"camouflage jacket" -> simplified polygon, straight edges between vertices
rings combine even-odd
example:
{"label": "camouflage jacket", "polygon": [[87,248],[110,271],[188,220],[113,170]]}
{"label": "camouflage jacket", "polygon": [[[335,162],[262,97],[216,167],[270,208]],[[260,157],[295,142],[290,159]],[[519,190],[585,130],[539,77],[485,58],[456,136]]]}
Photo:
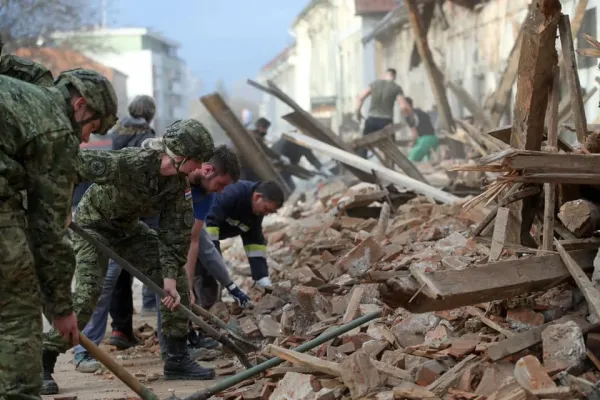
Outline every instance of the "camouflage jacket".
{"label": "camouflage jacket", "polygon": [[194,221],[191,197],[186,200],[186,190],[190,187],[184,175],[168,176],[160,176],[161,155],[159,152],[137,148],[126,148],[116,151],[109,150],[103,151],[81,150],[77,170],[79,182],[94,182],[81,199],[75,217],[75,221],[89,227],[98,226],[106,227],[108,231],[117,232],[121,235],[136,227],[140,217],[160,215],[160,226],[158,232],[160,243],[160,259],[164,278],[176,278],[180,267],[185,264],[190,239],[191,229]]}
{"label": "camouflage jacket", "polygon": [[[0,205],[5,213],[24,212],[20,202],[20,192],[24,191],[27,197],[27,220],[30,242],[45,308],[51,318],[72,313],[71,286],[75,263],[72,246],[67,235],[67,220],[70,215],[75,173],[74,167],[81,136],[80,130],[72,122],[67,92],[50,86],[35,85],[0,74]],[[0,213],[0,226],[9,215]]]}

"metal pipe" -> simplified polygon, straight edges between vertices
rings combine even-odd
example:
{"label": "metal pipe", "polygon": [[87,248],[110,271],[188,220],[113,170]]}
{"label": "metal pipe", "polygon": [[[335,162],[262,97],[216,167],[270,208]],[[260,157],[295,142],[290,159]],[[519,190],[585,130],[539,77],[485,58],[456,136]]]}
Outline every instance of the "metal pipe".
{"label": "metal pipe", "polygon": [[[229,378],[224,379],[213,386],[191,395],[187,396],[182,400],[205,400],[218,393],[243,381],[261,373],[284,362],[281,358],[275,357]],[[344,325],[338,327],[328,332],[322,334],[316,338],[305,343],[293,349],[295,352],[305,352],[323,344],[324,343],[364,324],[382,316],[382,311],[376,311],[360,317]]]}

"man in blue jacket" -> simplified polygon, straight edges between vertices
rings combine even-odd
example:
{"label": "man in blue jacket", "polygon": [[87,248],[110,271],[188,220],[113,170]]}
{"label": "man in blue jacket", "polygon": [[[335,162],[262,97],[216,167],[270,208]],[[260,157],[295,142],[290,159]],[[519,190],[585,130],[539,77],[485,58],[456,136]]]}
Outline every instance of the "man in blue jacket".
{"label": "man in blue jacket", "polygon": [[[272,286],[269,276],[266,254],[266,242],[262,229],[262,223],[264,216],[274,213],[284,204],[284,192],[275,181],[253,182],[241,180],[225,188],[222,193],[216,195],[214,202],[206,219],[206,230],[218,251],[221,252],[220,245],[220,240],[237,236],[241,236],[250,266],[253,280],[261,287],[268,288]],[[201,266],[196,283],[197,291],[203,293],[204,301],[203,307],[209,308],[216,301],[218,290],[218,284],[208,268]],[[203,281],[199,284],[198,277]]]}

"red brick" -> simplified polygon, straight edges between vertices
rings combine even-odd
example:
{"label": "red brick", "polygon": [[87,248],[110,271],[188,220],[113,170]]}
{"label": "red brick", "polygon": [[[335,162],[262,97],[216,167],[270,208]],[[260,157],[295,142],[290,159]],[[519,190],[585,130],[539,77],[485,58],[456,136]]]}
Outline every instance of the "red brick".
{"label": "red brick", "polygon": [[530,355],[520,359],[515,365],[514,376],[518,383],[524,388],[530,390],[544,389],[556,387],[556,385],[550,377],[540,362],[535,356]]}

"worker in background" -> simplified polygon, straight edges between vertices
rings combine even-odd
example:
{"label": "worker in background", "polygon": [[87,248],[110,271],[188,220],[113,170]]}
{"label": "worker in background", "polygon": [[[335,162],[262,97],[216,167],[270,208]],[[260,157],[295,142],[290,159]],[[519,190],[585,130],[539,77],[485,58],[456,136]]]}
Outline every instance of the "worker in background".
{"label": "worker in background", "polygon": [[[291,165],[298,165],[303,155],[317,170],[322,172],[326,175],[330,175],[324,170],[320,161],[310,149],[306,148],[284,138],[280,138],[272,147],[272,149],[279,154],[287,158]],[[280,173],[282,177],[286,182],[292,191],[295,189],[295,185],[293,181],[292,176],[289,172],[281,171]]]}
{"label": "worker in background", "polygon": [[42,365],[41,354],[43,326],[41,314],[42,309],[62,342],[78,343],[77,319],[73,309],[71,286],[75,265],[74,250],[67,233],[70,219],[78,149],[81,142],[88,142],[92,133],[105,134],[117,119],[117,97],[111,84],[105,77],[94,71],[79,69],[62,72],[54,82],[51,73],[44,66],[19,57],[5,55],[0,58],[0,211],[0,353],[0,399],[39,399],[42,382]]}
{"label": "worker in background", "polygon": [[[261,147],[263,151],[271,160],[280,162],[285,164],[289,164],[290,160],[269,147],[266,142],[265,139],[271,124],[269,120],[261,116],[254,124],[254,128],[247,130]],[[255,182],[260,181],[260,177],[256,174],[250,165],[246,162],[242,160],[242,168],[241,179]]]}
{"label": "worker in background", "polygon": [[[266,256],[266,242],[262,229],[262,223],[264,216],[274,213],[284,204],[284,194],[282,189],[275,181],[253,182],[241,180],[236,183],[228,186],[217,196],[206,219],[206,229],[217,250],[221,253],[220,240],[237,236],[241,236],[251,269],[251,275],[256,284],[263,288],[270,288],[272,284],[269,274]],[[196,288],[206,296],[204,307],[209,308],[216,299],[218,291],[218,284],[208,268],[202,268],[201,282],[196,282]]]}
{"label": "worker in background", "polygon": [[[356,117],[359,122],[362,120],[362,109],[364,102],[369,96],[371,97],[368,115],[365,121],[363,131],[363,136],[380,131],[388,125],[393,124],[394,112],[394,105],[397,101],[401,109],[406,107],[404,100],[402,87],[395,83],[396,75],[396,70],[390,67],[386,72],[384,78],[372,82],[369,86],[360,93],[357,100]],[[367,149],[362,149],[358,152],[364,159],[367,155]]]}
{"label": "worker in background", "polygon": [[421,161],[430,154],[431,150],[436,149],[439,145],[439,138],[436,136],[433,124],[429,115],[422,110],[413,106],[413,101],[408,96],[405,100],[406,104],[402,111],[402,113],[412,133],[412,138],[410,146],[409,160],[413,162]]}
{"label": "worker in background", "polygon": [[[114,260],[110,260],[101,293],[90,321],[86,326],[83,332],[91,341],[98,345],[105,336],[109,311],[112,319],[112,331],[108,343],[122,350],[135,346],[140,343],[133,333],[133,298],[132,288],[133,278],[127,271],[122,269]],[[140,147],[144,140],[155,137],[155,132],[149,125],[155,115],[156,109],[155,103],[152,97],[145,95],[135,97],[128,107],[129,115],[119,120],[109,133],[112,138],[112,150],[118,150],[129,147]],[[73,362],[78,372],[93,373],[101,368],[101,363],[94,358],[81,346],[77,346],[74,350]],[[153,308],[156,313],[157,305],[155,294],[150,292],[151,299],[147,297],[149,290],[144,284],[143,309]],[[152,229],[158,230],[158,215],[140,219]],[[84,183],[89,187],[91,182]]]}

